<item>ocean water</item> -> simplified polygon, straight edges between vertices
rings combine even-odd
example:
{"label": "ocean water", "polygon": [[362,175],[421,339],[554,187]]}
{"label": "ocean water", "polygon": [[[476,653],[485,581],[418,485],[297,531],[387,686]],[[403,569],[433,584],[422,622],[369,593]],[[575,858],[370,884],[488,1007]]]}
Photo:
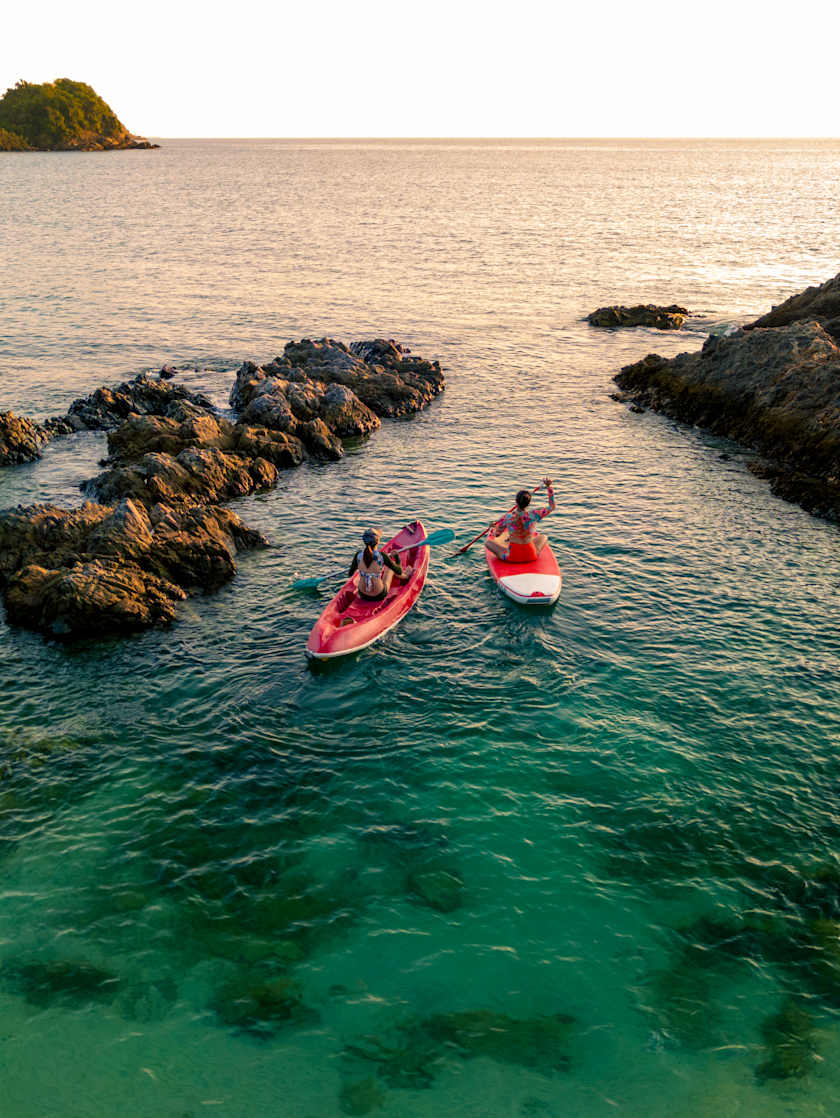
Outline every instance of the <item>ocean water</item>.
{"label": "ocean water", "polygon": [[[611,401],[611,375],[646,352],[678,353],[838,271],[840,142],[370,142],[168,141],[158,152],[2,156],[0,406],[39,417],[63,412],[74,396],[169,361],[222,404],[242,359],[268,360],[298,336],[394,337],[446,367],[448,390],[416,419],[390,423],[339,462],[285,472],[277,489],[233,506],[276,546],[242,558],[236,578],[217,595],[189,600],[172,630],[67,646],[0,624],[0,1058],[4,1118],[221,1115],[332,1118],[343,1113],[540,1117],[840,1114],[840,894],[836,861],[840,836],[840,560],[837,529],[772,496],[738,446]],[[547,472],[555,478],[559,510],[546,524],[564,572],[564,592],[553,611],[531,615],[497,596],[477,547],[460,559],[436,549],[419,605],[388,638],[353,660],[318,668],[304,660],[305,637],[329,594],[290,594],[293,578],[341,565],[369,523],[394,531],[416,515],[467,540]],[[52,444],[40,463],[0,472],[0,507],[46,498],[72,504],[105,449],[102,435],[84,434]],[[581,317],[606,302],[684,302],[696,315],[679,335],[591,330]],[[442,889],[443,912],[423,901],[417,881]],[[803,1075],[772,1077],[785,1060]]]}

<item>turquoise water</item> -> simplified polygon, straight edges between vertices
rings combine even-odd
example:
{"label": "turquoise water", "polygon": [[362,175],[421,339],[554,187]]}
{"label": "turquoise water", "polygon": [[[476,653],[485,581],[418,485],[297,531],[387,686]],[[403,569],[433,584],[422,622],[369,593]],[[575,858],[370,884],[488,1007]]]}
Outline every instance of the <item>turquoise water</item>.
{"label": "turquoise water", "polygon": [[[184,379],[223,399],[239,361],[272,357],[291,336],[394,336],[446,366],[448,391],[414,421],[391,423],[338,463],[287,472],[276,489],[234,507],[277,546],[242,558],[237,578],[217,596],[189,600],[176,627],[124,640],[63,646],[0,625],[0,838],[0,1033],[5,1116],[337,1115],[379,1100],[382,1115],[825,1115],[840,1111],[838,984],[831,978],[834,894],[796,889],[815,865],[834,860],[838,846],[840,586],[837,529],[773,498],[735,446],[651,415],[634,415],[608,398],[614,370],[652,350],[672,354],[835,271],[840,144],[303,144],[178,142],[150,154],[4,157],[0,177],[16,234],[5,245],[15,278],[1,351],[0,405],[38,416],[62,411],[74,394],[164,361],[197,366]],[[556,477],[559,511],[548,523],[564,573],[564,593],[551,613],[529,615],[496,594],[478,549],[456,560],[436,550],[419,605],[386,640],[350,662],[310,667],[302,653],[308,631],[328,595],[290,595],[292,579],[337,565],[369,522],[395,529],[416,515],[467,540],[546,471]],[[0,476],[0,506],[54,496],[69,503],[104,451],[101,436],[83,435],[51,446],[43,462]],[[790,996],[810,1014],[817,1059],[803,1078],[763,1080],[766,1022]],[[680,300],[702,315],[682,337],[591,331],[579,318],[597,304]],[[452,1042],[451,1015],[475,1010],[536,1024],[489,1053]],[[445,912],[424,903],[416,882],[426,874],[449,890]],[[749,925],[737,950],[719,943]]]}

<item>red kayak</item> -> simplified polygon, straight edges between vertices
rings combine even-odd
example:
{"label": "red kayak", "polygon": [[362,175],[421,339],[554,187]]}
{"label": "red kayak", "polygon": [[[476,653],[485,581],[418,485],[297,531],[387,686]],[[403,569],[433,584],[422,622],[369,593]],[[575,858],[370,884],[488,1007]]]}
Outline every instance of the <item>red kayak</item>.
{"label": "red kayak", "polygon": [[403,566],[412,566],[412,572],[406,579],[394,578],[386,598],[378,601],[367,601],[359,597],[357,591],[358,575],[356,571],[327,606],[312,629],[306,647],[307,657],[318,659],[329,659],[356,652],[367,647],[383,636],[399,622],[412,607],[421,593],[426,578],[429,562],[429,546],[410,547],[426,538],[426,531],[420,521],[415,521],[404,528],[380,550],[391,552],[407,547],[412,549],[401,553],[400,560]]}
{"label": "red kayak", "polygon": [[543,606],[553,604],[559,596],[562,588],[562,575],[550,546],[547,542],[535,560],[524,563],[504,561],[486,547],[485,554],[490,573],[503,593],[519,604]]}

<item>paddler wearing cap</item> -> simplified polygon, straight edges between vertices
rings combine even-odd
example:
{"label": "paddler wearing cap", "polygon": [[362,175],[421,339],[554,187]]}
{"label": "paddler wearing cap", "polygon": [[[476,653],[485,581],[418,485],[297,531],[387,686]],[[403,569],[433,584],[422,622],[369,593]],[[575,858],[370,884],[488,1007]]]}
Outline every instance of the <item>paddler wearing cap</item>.
{"label": "paddler wearing cap", "polygon": [[405,577],[411,573],[412,567],[403,567],[398,556],[393,556],[379,549],[380,532],[373,529],[366,529],[362,537],[364,548],[355,554],[349,569],[348,577],[352,576],[358,569],[359,577],[357,593],[361,599],[374,601],[384,599],[387,595],[394,576]]}

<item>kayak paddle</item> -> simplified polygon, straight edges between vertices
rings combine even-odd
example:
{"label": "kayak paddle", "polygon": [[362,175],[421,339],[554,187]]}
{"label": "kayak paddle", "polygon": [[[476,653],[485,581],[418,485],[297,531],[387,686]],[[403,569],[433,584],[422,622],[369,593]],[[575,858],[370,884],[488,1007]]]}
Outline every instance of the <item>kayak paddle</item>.
{"label": "kayak paddle", "polygon": [[[432,546],[449,542],[455,538],[454,530],[447,528],[435,531],[417,543],[406,546],[388,554],[399,554],[405,551],[411,550],[415,547]],[[321,576],[299,579],[292,584],[290,589],[306,589],[315,588],[322,582],[345,574],[346,568],[338,571],[333,571]]]}
{"label": "kayak paddle", "polygon": [[[471,546],[487,534],[491,529],[492,525],[486,528],[473,539],[453,553],[453,556],[464,554]],[[542,486],[542,482],[529,491],[533,494],[537,492]],[[516,504],[508,511],[512,513],[517,508]]]}

